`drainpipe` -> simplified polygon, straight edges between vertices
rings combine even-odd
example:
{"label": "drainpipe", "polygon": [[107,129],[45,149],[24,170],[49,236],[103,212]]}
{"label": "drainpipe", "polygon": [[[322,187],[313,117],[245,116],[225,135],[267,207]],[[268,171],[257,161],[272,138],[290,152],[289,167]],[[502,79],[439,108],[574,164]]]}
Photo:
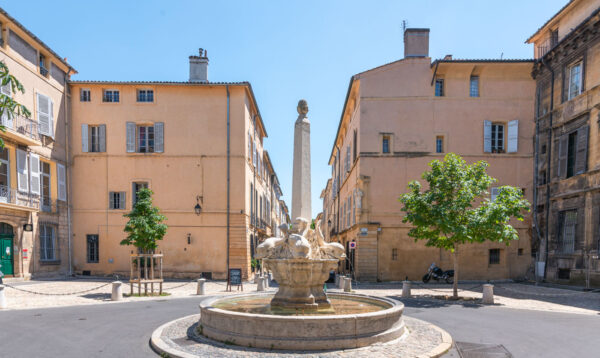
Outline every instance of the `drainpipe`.
{"label": "drainpipe", "polygon": [[552,148],[553,122],[553,118],[555,75],[554,70],[545,61],[543,56],[541,63],[551,72],[551,87],[550,108],[549,125],[547,145],[547,169],[546,173],[547,177],[546,184],[546,208],[545,247],[545,261],[543,279],[545,281],[547,276],[547,272],[549,248],[549,243],[550,199],[551,158]]}
{"label": "drainpipe", "polygon": [[68,238],[68,265],[69,267],[68,272],[69,276],[73,276],[72,257],[72,235],[71,212],[70,177],[70,146],[69,135],[70,131],[69,110],[69,106],[67,103],[71,97],[68,90],[68,78],[70,71],[65,74],[65,86],[64,90],[65,96],[64,106],[65,118],[65,136],[66,156],[65,175],[67,203],[67,216]]}
{"label": "drainpipe", "polygon": [[[257,168],[254,164],[253,157],[254,159],[254,153],[256,150],[257,161],[258,163],[258,152],[256,148],[256,113],[253,116],[253,132],[252,136],[253,140],[252,147],[252,158],[250,158],[253,164],[253,186],[251,196],[253,200],[251,200],[251,220],[252,228],[251,245],[256,245],[258,242],[256,230],[256,222],[254,219],[256,215],[255,209],[254,202],[258,202],[257,195],[258,191],[256,187],[256,170]],[[262,258],[261,263],[260,274],[263,275]],[[255,251],[257,246],[254,246]]]}
{"label": "drainpipe", "polygon": [[227,139],[227,209],[226,220],[227,252],[227,269],[226,274],[229,279],[230,253],[230,96],[229,87],[230,86],[226,85],[227,105],[227,131],[226,135]]}

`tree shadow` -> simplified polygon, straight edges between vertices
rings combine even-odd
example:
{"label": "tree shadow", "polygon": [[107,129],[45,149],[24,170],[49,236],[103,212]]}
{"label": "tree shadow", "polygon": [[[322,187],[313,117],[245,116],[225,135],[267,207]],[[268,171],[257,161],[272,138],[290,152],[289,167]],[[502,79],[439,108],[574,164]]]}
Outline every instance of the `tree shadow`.
{"label": "tree shadow", "polygon": [[420,308],[437,308],[453,306],[461,306],[467,308],[473,308],[477,309],[486,306],[491,306],[493,305],[482,304],[481,299],[471,300],[466,300],[460,298],[456,300],[450,299],[446,299],[438,298],[434,296],[422,296],[407,298],[400,297],[400,296],[391,295],[387,297],[400,301],[407,307],[419,309]]}
{"label": "tree shadow", "polygon": [[111,294],[109,293],[92,293],[79,296],[88,299],[90,299],[100,301],[110,301],[111,297]]}

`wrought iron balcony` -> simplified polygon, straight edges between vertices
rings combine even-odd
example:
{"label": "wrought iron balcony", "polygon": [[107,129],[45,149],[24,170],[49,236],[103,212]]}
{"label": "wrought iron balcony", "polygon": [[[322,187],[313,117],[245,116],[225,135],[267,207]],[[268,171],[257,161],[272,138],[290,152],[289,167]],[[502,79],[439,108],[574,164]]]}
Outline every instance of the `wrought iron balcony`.
{"label": "wrought iron balcony", "polygon": [[40,205],[39,197],[35,195],[28,193],[19,192],[18,190],[8,187],[4,185],[0,185],[0,204],[8,204],[35,209],[39,209]]}
{"label": "wrought iron balcony", "polygon": [[39,124],[33,120],[20,115],[16,115],[9,118],[7,114],[4,114],[0,119],[0,123],[9,131],[32,139],[38,141],[42,140],[39,131]]}
{"label": "wrought iron balcony", "polygon": [[42,212],[51,213],[57,213],[59,212],[58,201],[56,200],[51,200],[50,198],[46,198],[42,197],[42,199],[40,203],[40,209]]}
{"label": "wrought iron balcony", "polygon": [[46,77],[48,76],[48,72],[49,72],[47,68],[43,67],[40,66],[40,74],[41,74]]}

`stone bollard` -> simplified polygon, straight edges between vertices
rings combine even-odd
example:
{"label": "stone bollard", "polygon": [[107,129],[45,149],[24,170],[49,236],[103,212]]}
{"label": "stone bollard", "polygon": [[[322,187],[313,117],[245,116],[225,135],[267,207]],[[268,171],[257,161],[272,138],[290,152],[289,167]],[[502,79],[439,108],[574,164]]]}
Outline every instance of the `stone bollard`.
{"label": "stone bollard", "polygon": [[266,274],[263,276],[264,284],[264,288],[266,289],[270,287],[269,280],[269,276],[270,275]]}
{"label": "stone bollard", "polygon": [[4,309],[7,308],[7,303],[4,290],[5,286],[0,284],[0,309]]}
{"label": "stone bollard", "polygon": [[201,278],[197,280],[197,295],[205,295],[205,284],[206,280],[205,278]]}
{"label": "stone bollard", "polygon": [[405,298],[410,298],[411,296],[411,291],[412,283],[409,281],[403,281],[402,292],[402,297]]}
{"label": "stone bollard", "polygon": [[338,289],[344,289],[345,283],[345,279],[346,277],[342,275],[341,274],[338,280]]}
{"label": "stone bollard", "polygon": [[264,279],[261,277],[259,277],[257,285],[257,291],[263,291],[265,290],[264,283]]}
{"label": "stone bollard", "polygon": [[352,292],[352,279],[349,277],[345,277],[347,278],[344,278],[345,283],[344,286],[344,292]]}
{"label": "stone bollard", "polygon": [[122,285],[122,281],[115,281],[113,282],[112,283],[112,289],[111,300],[114,301],[119,301],[123,299]]}
{"label": "stone bollard", "polygon": [[485,304],[494,304],[494,299],[493,288],[494,286],[490,284],[484,284],[483,287],[483,293],[482,302]]}

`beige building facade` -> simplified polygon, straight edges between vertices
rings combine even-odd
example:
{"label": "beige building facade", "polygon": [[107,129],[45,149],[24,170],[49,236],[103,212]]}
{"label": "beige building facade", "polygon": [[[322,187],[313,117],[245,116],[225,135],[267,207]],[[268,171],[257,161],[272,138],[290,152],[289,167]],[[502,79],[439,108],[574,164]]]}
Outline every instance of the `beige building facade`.
{"label": "beige building facade", "polygon": [[[405,57],[401,60],[354,75],[351,79],[329,162],[333,174],[322,193],[324,204],[322,220],[331,241],[341,242],[347,249],[347,260],[339,270],[353,273],[358,280],[419,280],[433,261],[446,270],[452,266],[452,255],[439,249],[428,248],[408,236],[409,226],[401,222],[403,215],[398,198],[407,191],[408,181],[421,179],[421,173],[428,169],[428,163],[450,152],[460,154],[468,162],[484,160],[490,164],[488,173],[498,179],[490,195],[494,196],[498,186],[511,185],[523,188],[526,198],[532,202],[532,179],[534,122],[531,118],[534,104],[535,82],[531,79],[532,60],[457,60],[449,56],[432,62],[428,54],[429,29],[407,29],[405,33]],[[502,279],[523,277],[532,266],[531,221],[529,215],[524,222],[513,222],[521,238],[507,246],[501,243],[465,245],[460,254],[461,279]]]}
{"label": "beige building facade", "polygon": [[600,262],[598,258],[600,241],[600,34],[600,0],[574,0],[569,2],[526,41],[533,44],[536,60],[533,73],[537,86],[536,106],[534,116],[536,123],[535,162],[534,173],[536,185],[534,215],[536,219],[534,229],[540,248],[538,258],[538,275],[546,280],[555,282],[581,285],[600,286]]}
{"label": "beige building facade", "polygon": [[6,146],[0,152],[0,269],[6,277],[28,278],[32,276],[65,275],[71,272],[70,263],[69,239],[70,233],[66,169],[68,162],[68,126],[69,97],[66,83],[75,70],[63,59],[4,10],[0,9],[0,60],[7,66],[10,73],[22,83],[25,93],[15,92],[8,85],[1,88],[2,96],[8,96],[27,107],[31,113],[30,119],[21,115],[13,116],[3,113],[0,120],[6,131],[0,134]]}

